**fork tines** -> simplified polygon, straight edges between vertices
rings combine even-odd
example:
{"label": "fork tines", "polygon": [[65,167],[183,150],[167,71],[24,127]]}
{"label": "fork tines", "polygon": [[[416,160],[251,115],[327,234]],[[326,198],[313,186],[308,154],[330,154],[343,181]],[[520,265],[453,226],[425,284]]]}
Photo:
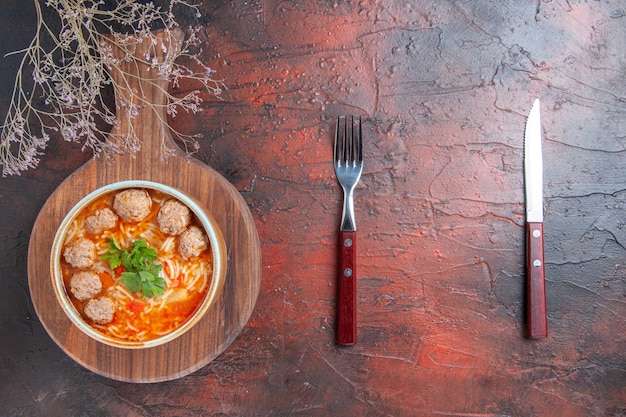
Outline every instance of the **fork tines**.
{"label": "fork tines", "polygon": [[354,166],[363,161],[361,139],[362,135],[361,128],[361,117],[356,118],[353,116],[339,116],[337,122],[335,146],[335,163],[341,166]]}

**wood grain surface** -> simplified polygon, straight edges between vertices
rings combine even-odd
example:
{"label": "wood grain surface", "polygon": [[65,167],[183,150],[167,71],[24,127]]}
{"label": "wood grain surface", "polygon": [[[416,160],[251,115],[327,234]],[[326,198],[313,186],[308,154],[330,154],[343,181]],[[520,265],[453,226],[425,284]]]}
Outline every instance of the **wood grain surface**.
{"label": "wood grain surface", "polygon": [[[30,231],[45,201],[63,180],[91,157],[76,145],[54,137],[38,168],[0,181],[0,302],[0,416],[257,417],[292,416],[441,417],[623,417],[626,413],[626,110],[624,87],[626,11],[625,1],[361,0],[357,1],[202,0],[202,17],[189,19],[201,28],[202,59],[227,86],[220,100],[207,95],[199,114],[179,114],[169,122],[174,128],[202,136],[197,157],[233,184],[249,207],[261,241],[263,278],[255,309],[239,336],[211,363],[184,377],[151,385],[115,381],[84,369],[51,340],[34,310],[27,280],[27,253]],[[358,231],[357,284],[358,341],[353,347],[336,345],[337,276],[342,193],[333,170],[333,144],[337,115],[362,115],[365,168],[354,197]],[[542,101],[545,217],[545,275],[549,336],[538,341],[525,338],[525,220],[523,163],[524,126],[530,106],[538,96]],[[27,45],[33,34],[34,11],[22,0],[0,1],[0,56]],[[7,109],[17,55],[0,59],[0,107]],[[182,85],[171,91],[182,95],[194,86]]]}
{"label": "wood grain surface", "polygon": [[[29,286],[37,314],[49,334],[65,352],[83,366],[99,374],[115,379],[133,382],[158,382],[183,376],[204,366],[224,350],[241,331],[251,314],[260,289],[261,271],[260,245],[255,226],[248,208],[236,189],[214,170],[194,159],[188,159],[175,145],[166,124],[164,92],[168,89],[168,81],[147,65],[136,65],[131,61],[124,61],[122,51],[114,48],[114,53],[120,60],[120,66],[113,69],[112,73],[117,86],[116,97],[118,120],[111,133],[120,138],[132,130],[142,142],[142,149],[135,154],[129,152],[90,160],[67,178],[52,194],[42,208],[36,220],[31,234],[28,257]],[[53,240],[60,224],[72,207],[88,193],[105,185],[124,180],[147,180],[171,186],[196,199],[215,217],[225,237],[228,257],[227,275],[222,295],[199,322],[185,334],[166,344],[145,349],[124,349],[99,343],[82,332],[69,321],[54,294],[50,270],[50,256]],[[179,52],[183,35],[181,31],[169,32],[163,31],[158,33],[159,44],[152,48],[147,39],[136,48],[135,55],[142,60],[148,48],[161,54]],[[136,116],[129,117],[119,102],[143,106]],[[178,150],[166,162],[161,162],[162,144]],[[152,103],[153,107],[142,103]]]}

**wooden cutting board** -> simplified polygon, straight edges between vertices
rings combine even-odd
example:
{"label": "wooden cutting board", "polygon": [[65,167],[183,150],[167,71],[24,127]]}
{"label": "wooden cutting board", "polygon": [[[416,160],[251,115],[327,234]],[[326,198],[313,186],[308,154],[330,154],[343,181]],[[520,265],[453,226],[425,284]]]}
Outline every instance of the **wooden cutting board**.
{"label": "wooden cutting board", "polygon": [[[94,372],[113,379],[131,382],[157,382],[182,377],[208,364],[231,344],[246,324],[253,310],[261,286],[261,255],[260,244],[253,218],[238,190],[217,172],[196,159],[190,158],[176,146],[166,124],[165,99],[168,81],[160,78],[154,69],[123,61],[110,71],[117,82],[116,93],[118,123],[113,127],[112,133],[123,134],[131,127],[141,141],[141,150],[134,155],[128,152],[110,158],[93,158],[73,173],[56,189],[43,206],[35,222],[30,239],[28,255],[28,277],[31,294],[36,311],[43,325],[54,341],[75,361]],[[176,188],[199,201],[214,217],[221,228],[226,242],[228,257],[227,275],[221,297],[198,324],[180,337],[166,344],[148,349],[122,349],[102,344],[90,338],[73,325],[60,307],[53,290],[50,256],[54,236],[61,222],[72,207],[87,194],[105,185],[124,180],[145,180],[157,182]],[[157,32],[160,44],[154,49],[145,43],[137,48],[135,55],[142,58],[148,50],[160,60],[181,46],[182,32]],[[138,116],[129,118],[120,107],[121,97],[141,106]],[[166,163],[161,161],[162,145],[175,150]],[[141,105],[141,101],[156,104],[156,108]],[[113,54],[122,54],[114,49]]]}

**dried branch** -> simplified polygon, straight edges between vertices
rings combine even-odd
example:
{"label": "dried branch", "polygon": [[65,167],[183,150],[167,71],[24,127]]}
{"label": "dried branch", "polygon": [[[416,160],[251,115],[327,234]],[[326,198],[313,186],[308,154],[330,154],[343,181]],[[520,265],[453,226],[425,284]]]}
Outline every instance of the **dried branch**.
{"label": "dried branch", "polygon": [[[97,156],[126,151],[135,152],[140,148],[139,138],[130,134],[123,138],[112,138],[110,131],[100,126],[115,124],[116,115],[107,105],[102,95],[105,88],[113,83],[108,70],[119,59],[150,66],[176,87],[182,79],[196,80],[216,96],[220,93],[222,84],[212,78],[213,72],[198,59],[200,52],[196,29],[190,29],[179,53],[159,63],[149,53],[142,57],[135,54],[134,45],[149,40],[153,45],[157,44],[153,28],[160,27],[167,32],[179,28],[172,9],[176,6],[186,6],[199,15],[198,9],[187,0],[170,0],[168,8],[164,10],[150,2],[139,3],[135,0],[120,0],[112,3],[101,0],[46,0],[45,5],[59,16],[60,30],[53,30],[44,16],[40,0],[35,0],[37,14],[37,28],[35,36],[28,47],[14,53],[23,55],[16,77],[11,103],[3,125],[0,140],[0,160],[3,176],[19,174],[30,168],[35,168],[52,135],[59,134],[66,141],[81,143],[84,149],[89,149]],[[193,91],[182,97],[176,97],[164,90],[166,113],[174,117],[179,110],[196,113],[202,100],[199,91]],[[174,136],[181,141],[188,152],[193,152],[198,148],[197,138],[174,131]],[[137,114],[137,103],[118,103],[131,117]],[[183,55],[201,70],[195,71],[174,61]],[[111,42],[126,53],[120,58],[111,54]],[[31,89],[23,77],[30,71],[34,82]],[[52,48],[44,49],[44,39],[52,39]],[[101,41],[103,28],[108,33],[106,42]],[[162,157],[166,160],[171,151],[164,148]],[[159,104],[144,102],[140,105],[154,107]],[[34,102],[41,97],[45,98],[41,104]]]}

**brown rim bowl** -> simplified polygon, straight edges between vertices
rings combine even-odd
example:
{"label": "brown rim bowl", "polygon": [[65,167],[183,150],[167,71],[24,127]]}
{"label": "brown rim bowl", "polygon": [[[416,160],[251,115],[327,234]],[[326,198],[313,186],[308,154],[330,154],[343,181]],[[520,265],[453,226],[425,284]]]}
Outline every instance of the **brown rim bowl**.
{"label": "brown rim bowl", "polygon": [[[51,276],[56,297],[65,313],[75,326],[90,337],[102,343],[119,348],[135,349],[150,348],[170,342],[186,332],[199,322],[220,296],[226,276],[227,260],[226,245],[221,231],[213,216],[194,199],[174,188],[159,183],[140,180],[132,180],[113,183],[100,188],[87,195],[72,208],[62,222],[54,238],[51,254]],[[96,199],[106,194],[131,188],[148,189],[155,190],[177,199],[186,205],[200,222],[208,238],[212,255],[212,277],[206,294],[200,305],[189,319],[173,331],[163,336],[145,341],[126,341],[103,334],[90,325],[75,308],[67,292],[62,275],[61,262],[63,243],[69,228],[74,220],[84,208]]]}

